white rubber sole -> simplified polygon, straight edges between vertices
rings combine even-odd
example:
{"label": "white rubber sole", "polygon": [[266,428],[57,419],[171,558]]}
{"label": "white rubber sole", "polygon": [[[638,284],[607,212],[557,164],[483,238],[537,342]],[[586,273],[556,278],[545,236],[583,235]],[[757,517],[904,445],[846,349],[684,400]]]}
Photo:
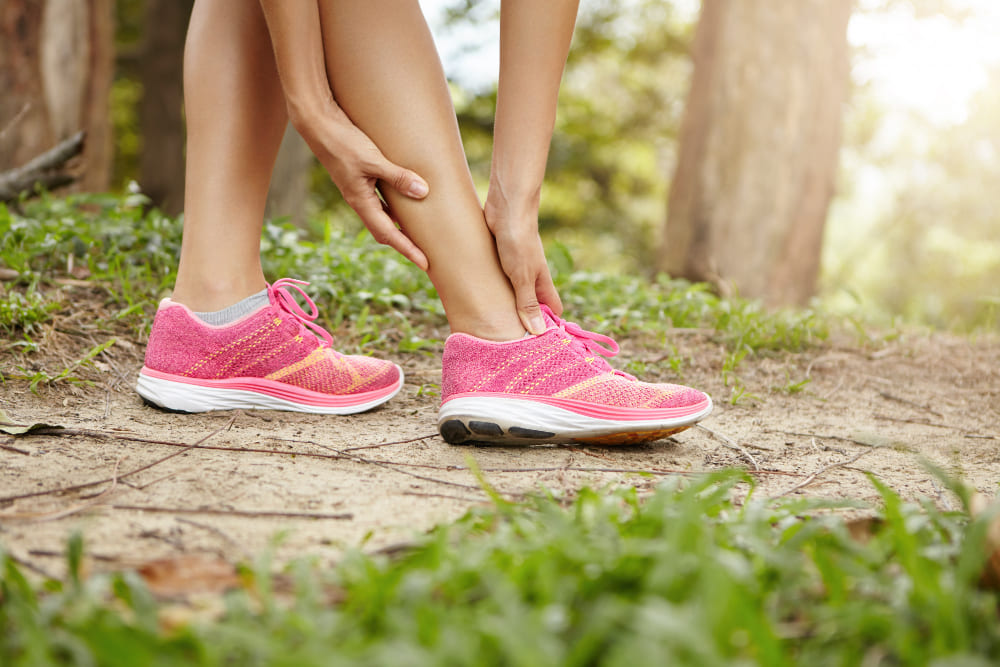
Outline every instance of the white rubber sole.
{"label": "white rubber sole", "polygon": [[487,397],[463,397],[450,400],[440,408],[438,418],[438,428],[443,438],[450,444],[528,444],[555,443],[632,444],[660,439],[683,430],[708,416],[714,407],[709,397],[706,404],[690,414],[667,418],[618,420],[601,418],[530,400],[491,396]]}
{"label": "white rubber sole", "polygon": [[[293,411],[317,414],[343,415],[364,412],[384,403],[393,397],[401,390],[404,380],[402,370],[397,366],[399,373],[398,382],[390,388],[367,393],[347,396],[331,396],[314,392],[296,391],[298,401],[258,391],[194,384],[153,377],[140,372],[136,387],[137,393],[148,402],[168,410],[193,413],[221,410],[242,409],[259,409]],[[312,394],[308,402],[301,397],[302,393]]]}

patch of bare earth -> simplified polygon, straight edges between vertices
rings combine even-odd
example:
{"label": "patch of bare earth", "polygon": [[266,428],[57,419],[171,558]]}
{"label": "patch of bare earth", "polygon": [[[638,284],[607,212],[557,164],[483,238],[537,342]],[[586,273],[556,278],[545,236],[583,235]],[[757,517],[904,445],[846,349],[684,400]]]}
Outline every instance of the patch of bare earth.
{"label": "patch of bare earth", "polygon": [[[94,569],[133,567],[154,559],[210,553],[234,562],[273,549],[277,562],[307,555],[335,561],[346,548],[386,549],[489,500],[467,465],[473,459],[493,487],[510,498],[545,490],[566,498],[582,487],[634,486],[647,491],[667,476],[740,467],[758,479],[757,496],[817,496],[878,501],[865,472],[872,472],[909,500],[928,498],[946,507],[955,502],[920,461],[925,458],[992,497],[1000,480],[1000,339],[974,340],[943,335],[911,335],[881,346],[857,347],[847,340],[807,351],[746,359],[737,371],[746,393],[734,406],[721,372],[725,351],[706,334],[680,332],[671,339],[685,360],[682,379],[672,375],[661,350],[640,338],[622,341],[622,359],[647,361],[646,380],[683,381],[712,393],[718,407],[702,426],[652,444],[623,447],[452,447],[442,441],[435,429],[440,364],[438,355],[400,356],[408,380],[401,394],[380,409],[356,416],[332,417],[272,412],[236,412],[189,415],[167,413],[145,406],[130,388],[141,365],[142,343],[119,331],[117,344],[98,357],[93,386],[56,384],[31,392],[26,381],[8,380],[0,388],[0,406],[18,424],[42,422],[66,428],[18,437],[0,435],[0,546],[38,572],[60,573],[67,537],[81,531]],[[108,334],[84,334],[65,323],[45,333],[42,356],[33,362],[9,353],[0,358],[5,376],[23,363],[62,368]]]}

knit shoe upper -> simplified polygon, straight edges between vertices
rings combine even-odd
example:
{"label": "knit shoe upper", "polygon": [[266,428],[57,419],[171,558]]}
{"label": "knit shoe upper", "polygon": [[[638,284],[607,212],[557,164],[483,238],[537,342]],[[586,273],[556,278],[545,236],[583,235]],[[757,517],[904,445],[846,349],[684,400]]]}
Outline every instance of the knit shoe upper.
{"label": "knit shoe upper", "polygon": [[[446,342],[443,363],[442,409],[439,425],[452,418],[497,424],[516,421],[506,417],[515,412],[522,421],[549,424],[534,430],[550,433],[550,441],[582,441],[590,434],[590,440],[611,442],[616,434],[633,434],[647,427],[648,434],[660,434],[677,426],[690,424],[707,415],[711,408],[711,401],[704,393],[681,385],[646,383],[611,367],[604,358],[618,353],[618,345],[609,337],[584,330],[576,324],[562,320],[543,307],[549,328],[542,334],[507,342],[492,342],[461,333],[450,336]],[[577,425],[561,423],[558,419],[581,422]],[[552,413],[547,416],[537,416],[538,411]],[[508,414],[488,415],[491,410]],[[579,420],[564,412],[579,415]],[[603,433],[593,435],[594,428]],[[473,433],[467,440],[477,439]]]}
{"label": "knit shoe upper", "polygon": [[[167,408],[189,411],[235,407],[257,407],[339,413],[367,409],[391,397],[401,387],[402,375],[396,364],[370,357],[343,355],[332,349],[332,336],[313,322],[319,311],[299,285],[307,283],[283,278],[268,287],[269,304],[229,325],[215,326],[204,323],[186,307],[167,299],[162,301],[155,317],[140,378],[139,393],[152,402]],[[210,400],[199,403],[173,394],[193,391],[195,387],[207,390],[207,397],[222,400],[221,406]],[[309,314],[302,309],[288,289],[295,289],[310,307]],[[247,399],[253,404],[255,398],[246,396],[246,391],[263,396],[261,405],[240,403]],[[168,391],[147,395],[157,383]]]}

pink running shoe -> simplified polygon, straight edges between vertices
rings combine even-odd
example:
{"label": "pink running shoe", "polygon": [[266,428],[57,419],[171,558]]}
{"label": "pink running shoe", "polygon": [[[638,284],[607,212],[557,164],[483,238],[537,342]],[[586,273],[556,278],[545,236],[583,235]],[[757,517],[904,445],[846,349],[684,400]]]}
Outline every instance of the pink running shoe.
{"label": "pink running shoe", "polygon": [[[368,410],[391,399],[403,385],[402,369],[390,362],[363,356],[345,356],[333,350],[331,334],[314,323],[319,311],[300,286],[309,283],[283,278],[268,287],[269,304],[231,324],[216,327],[202,322],[186,307],[167,298],[161,302],[152,327],[144,365],[138,378],[137,391],[146,401],[167,409],[188,412],[245,408],[273,409],[325,414],[348,414]],[[288,289],[297,290],[311,309],[307,315]]]}
{"label": "pink running shoe", "polygon": [[614,356],[620,349],[610,337],[583,330],[579,325],[561,320],[543,305],[549,328],[542,334],[508,342],[491,342],[461,333],[451,335],[446,341],[443,359],[443,391],[437,426],[444,439],[451,444],[478,442],[514,444],[555,443],[631,444],[659,439],[685,429],[710,414],[713,402],[705,393],[680,385],[640,383],[635,377],[613,369],[601,356]]}

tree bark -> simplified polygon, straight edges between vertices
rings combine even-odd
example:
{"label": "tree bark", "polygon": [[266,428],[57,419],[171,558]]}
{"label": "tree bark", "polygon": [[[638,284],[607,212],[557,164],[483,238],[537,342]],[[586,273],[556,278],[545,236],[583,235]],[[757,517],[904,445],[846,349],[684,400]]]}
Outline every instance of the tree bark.
{"label": "tree bark", "polygon": [[184,161],[183,76],[183,49],[193,0],[146,0],[143,45],[138,64],[143,93],[139,111],[139,121],[142,144],[139,181],[143,192],[167,215],[177,215],[183,207],[185,166]]}
{"label": "tree bark", "polygon": [[86,131],[87,139],[81,161],[77,189],[93,191],[108,189],[112,156],[109,94],[113,71],[113,29],[112,0],[1,0],[0,5],[0,103],[0,172],[21,165],[81,130]]}
{"label": "tree bark", "polygon": [[848,89],[848,51],[846,33],[852,0],[704,0],[693,48],[694,71],[681,132],[679,157],[671,189],[660,268],[677,277],[714,283],[725,293],[735,287],[742,295],[764,299],[770,305],[803,304],[815,293],[825,221],[834,186],[840,143],[841,116]]}

